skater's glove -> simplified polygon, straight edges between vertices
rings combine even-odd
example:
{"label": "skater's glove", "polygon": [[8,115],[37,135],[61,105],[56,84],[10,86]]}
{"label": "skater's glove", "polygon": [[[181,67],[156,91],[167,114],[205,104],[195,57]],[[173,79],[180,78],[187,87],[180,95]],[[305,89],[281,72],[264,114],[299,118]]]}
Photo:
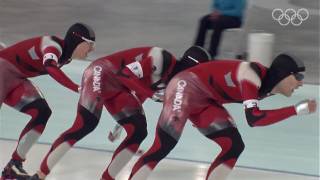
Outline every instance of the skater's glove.
{"label": "skater's glove", "polygon": [[295,108],[297,115],[303,115],[313,113],[316,111],[317,105],[316,101],[313,99],[311,100],[304,100],[300,102],[295,105]]}

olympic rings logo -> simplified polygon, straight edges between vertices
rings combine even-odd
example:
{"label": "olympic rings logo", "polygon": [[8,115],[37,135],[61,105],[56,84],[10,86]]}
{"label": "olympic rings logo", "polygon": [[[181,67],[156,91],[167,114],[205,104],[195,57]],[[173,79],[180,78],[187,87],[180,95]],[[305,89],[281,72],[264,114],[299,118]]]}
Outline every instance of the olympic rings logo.
{"label": "olympic rings logo", "polygon": [[277,8],[272,11],[272,18],[277,21],[282,26],[286,26],[290,24],[290,23],[295,26],[299,26],[301,25],[303,21],[307,20],[309,16],[309,13],[307,9],[303,8],[297,10],[297,11],[291,8],[287,9],[284,11],[281,9]]}

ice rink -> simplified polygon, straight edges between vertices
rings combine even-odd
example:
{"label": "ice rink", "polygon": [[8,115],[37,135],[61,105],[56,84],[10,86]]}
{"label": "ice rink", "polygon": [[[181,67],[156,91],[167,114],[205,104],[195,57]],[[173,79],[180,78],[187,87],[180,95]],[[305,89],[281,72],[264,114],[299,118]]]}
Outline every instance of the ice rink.
{"label": "ice rink", "polygon": [[[84,148],[74,148],[67,154],[66,154],[59,164],[55,168],[52,172],[52,175],[48,176],[47,180],[71,180],[69,179],[84,180],[99,179],[102,172],[102,167],[106,166],[105,162],[110,161],[112,155],[110,152],[100,151]],[[202,180],[206,173],[208,167],[207,163],[173,159],[169,158],[164,160],[158,167],[156,171],[150,176],[149,180],[161,180],[165,179],[170,180]],[[319,178],[298,174],[276,171],[268,171],[260,169],[241,167],[236,167],[235,169],[229,177],[230,180],[305,180],[316,180]],[[26,164],[26,170],[33,171],[35,170],[40,162],[39,158],[45,154],[49,147],[48,145],[39,144],[31,151],[32,157]],[[0,144],[4,147],[3,153],[10,154],[15,145],[15,141],[5,140],[0,140]],[[117,178],[117,180],[124,180],[128,178],[133,162],[138,159],[135,157],[122,172]],[[2,160],[1,164],[3,164]]]}

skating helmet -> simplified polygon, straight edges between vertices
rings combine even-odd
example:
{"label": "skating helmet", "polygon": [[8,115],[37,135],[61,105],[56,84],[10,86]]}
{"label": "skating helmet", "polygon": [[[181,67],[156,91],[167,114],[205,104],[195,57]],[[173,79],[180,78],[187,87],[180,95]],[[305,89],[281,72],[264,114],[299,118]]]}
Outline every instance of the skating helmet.
{"label": "skating helmet", "polygon": [[186,50],[181,58],[177,62],[174,68],[172,73],[170,75],[169,79],[170,79],[176,74],[186,69],[194,66],[201,63],[208,62],[211,58],[211,56],[208,51],[203,48],[199,46],[191,46],[190,48]]}
{"label": "skating helmet", "polygon": [[94,43],[95,39],[95,33],[91,27],[83,23],[75,23],[69,28],[66,34],[64,39],[64,43],[63,52],[61,58],[59,59],[59,63],[62,64],[68,62],[66,61],[70,61],[70,57],[71,57],[73,52],[78,45],[84,41],[90,42]]}
{"label": "skating helmet", "polygon": [[303,72],[305,71],[305,67],[303,62],[297,58],[294,58],[294,57],[287,54],[279,54],[273,61],[270,67],[267,71],[266,77],[262,79],[262,86],[259,91],[263,94],[267,94],[268,93],[282,80],[288,76],[292,74],[294,75],[297,80],[301,81],[304,77],[304,75],[299,72]]}

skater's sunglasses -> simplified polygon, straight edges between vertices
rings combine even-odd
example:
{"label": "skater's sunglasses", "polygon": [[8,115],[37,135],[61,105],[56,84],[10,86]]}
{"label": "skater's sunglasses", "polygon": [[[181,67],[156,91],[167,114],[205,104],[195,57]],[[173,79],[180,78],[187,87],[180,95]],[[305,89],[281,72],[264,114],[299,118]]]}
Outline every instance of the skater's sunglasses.
{"label": "skater's sunglasses", "polygon": [[294,76],[297,81],[302,81],[304,78],[304,74],[300,73],[293,73]]}

